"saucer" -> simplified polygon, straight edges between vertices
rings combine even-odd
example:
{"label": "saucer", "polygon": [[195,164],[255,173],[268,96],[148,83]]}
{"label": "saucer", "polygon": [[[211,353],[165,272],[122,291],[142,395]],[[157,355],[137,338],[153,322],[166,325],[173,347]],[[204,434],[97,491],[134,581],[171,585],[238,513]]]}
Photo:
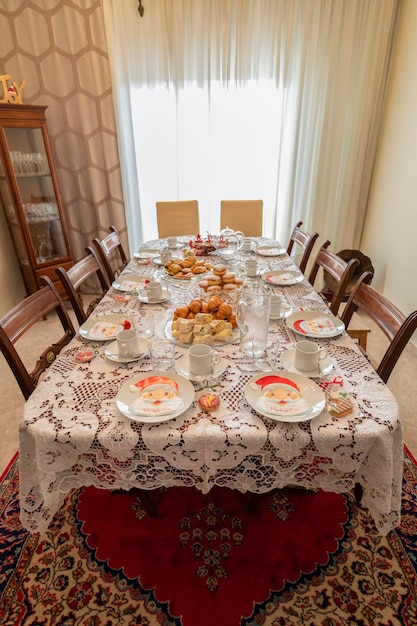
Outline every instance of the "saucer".
{"label": "saucer", "polygon": [[130,355],[128,356],[120,355],[118,351],[118,345],[117,341],[113,341],[104,351],[104,354],[109,360],[120,363],[128,363],[136,361],[142,358],[148,354],[149,348],[149,341],[142,338],[138,337],[138,343],[140,352],[136,355]]}
{"label": "saucer", "polygon": [[317,378],[328,375],[334,366],[333,361],[327,356],[321,360],[320,365],[320,371],[318,367],[316,369],[309,371],[302,371],[295,368],[294,366],[295,348],[294,348],[287,351],[281,355],[280,360],[282,365],[286,370],[294,373],[303,375],[309,378]]}
{"label": "saucer", "polygon": [[149,304],[157,304],[162,303],[169,299],[171,297],[171,293],[167,288],[163,288],[162,291],[162,298],[160,299],[148,299],[148,294],[147,296],[146,290],[141,290],[138,294],[138,298],[142,303]]}
{"label": "saucer", "polygon": [[[192,381],[198,381],[201,377],[190,373],[189,368],[189,358],[187,353],[177,360],[175,364],[175,368],[177,373]],[[223,374],[228,364],[226,360],[221,357],[220,363],[215,366],[212,373],[205,376],[207,378],[212,377],[217,378]]]}

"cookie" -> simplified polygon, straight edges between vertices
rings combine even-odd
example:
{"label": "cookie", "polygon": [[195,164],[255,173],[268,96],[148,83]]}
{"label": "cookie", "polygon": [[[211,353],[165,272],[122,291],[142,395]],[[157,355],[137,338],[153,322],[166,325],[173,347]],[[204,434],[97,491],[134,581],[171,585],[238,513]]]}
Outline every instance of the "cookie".
{"label": "cookie", "polygon": [[340,390],[329,392],[327,396],[327,410],[332,416],[339,417],[345,416],[351,414],[353,411],[353,405],[349,395],[345,392]]}

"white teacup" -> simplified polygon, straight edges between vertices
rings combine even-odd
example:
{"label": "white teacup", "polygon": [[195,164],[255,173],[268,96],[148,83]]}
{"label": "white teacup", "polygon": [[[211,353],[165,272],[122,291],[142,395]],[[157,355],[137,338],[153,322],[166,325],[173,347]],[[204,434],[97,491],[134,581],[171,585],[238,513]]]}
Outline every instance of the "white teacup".
{"label": "white teacup", "polygon": [[277,295],[271,295],[270,317],[272,318],[276,318],[280,317],[281,311],[282,301],[281,296]]}
{"label": "white teacup", "polygon": [[176,236],[169,236],[167,239],[168,248],[171,249],[176,249],[177,247],[178,241]]}
{"label": "white teacup", "polygon": [[150,301],[157,301],[162,299],[163,292],[162,290],[162,286],[161,282],[155,281],[148,283],[146,290],[149,302]]}
{"label": "white teacup", "polygon": [[321,349],[319,345],[312,341],[302,340],[296,344],[294,360],[294,365],[297,370],[309,372],[316,370],[320,360],[326,359],[327,353],[325,349]]}
{"label": "white teacup", "polygon": [[118,333],[116,337],[119,355],[124,356],[136,356],[139,354],[139,350],[138,337],[136,331],[132,329],[128,330],[123,330]]}
{"label": "white teacup", "polygon": [[188,351],[189,361],[189,369],[190,373],[199,376],[212,374],[213,370],[221,361],[221,356],[208,345],[204,344],[197,344],[190,347]]}

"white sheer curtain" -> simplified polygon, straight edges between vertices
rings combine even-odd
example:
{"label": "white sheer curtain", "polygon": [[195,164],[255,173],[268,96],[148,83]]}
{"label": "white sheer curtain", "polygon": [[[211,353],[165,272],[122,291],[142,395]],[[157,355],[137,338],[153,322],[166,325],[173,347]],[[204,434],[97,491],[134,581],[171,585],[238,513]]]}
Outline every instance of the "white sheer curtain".
{"label": "white sheer curtain", "polygon": [[193,0],[144,0],[145,14],[140,19],[136,0],[102,0],[113,83],[130,244],[133,251],[142,241],[157,236],[155,205],[156,200],[195,199],[199,201],[201,231],[218,232],[220,199],[257,198],[264,199],[264,233],[286,242],[294,223],[301,218],[305,226],[332,240],[332,248],[358,247],[372,171],[399,5],[399,0]]}

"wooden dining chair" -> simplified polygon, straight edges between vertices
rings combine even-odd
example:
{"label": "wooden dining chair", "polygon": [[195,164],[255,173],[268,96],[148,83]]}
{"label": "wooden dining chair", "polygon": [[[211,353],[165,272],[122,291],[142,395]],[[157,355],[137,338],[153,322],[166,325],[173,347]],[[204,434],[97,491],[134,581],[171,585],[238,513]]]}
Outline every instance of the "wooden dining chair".
{"label": "wooden dining chair", "polygon": [[[292,256],[292,252],[295,245],[302,249],[302,253],[301,258],[299,263],[297,263],[301,272],[304,273],[315,243],[318,237],[318,233],[315,232],[311,234],[301,228],[303,222],[299,221],[294,228],[291,235],[287,248],[287,252],[289,256]],[[330,245],[329,241],[326,245]]]}
{"label": "wooden dining chair", "polygon": [[229,228],[243,232],[246,237],[261,237],[263,233],[263,200],[222,200],[220,211],[220,226],[221,230]]}
{"label": "wooden dining chair", "polygon": [[[87,255],[82,259],[73,265],[70,269],[66,270],[62,267],[58,267],[55,271],[61,282],[71,304],[79,324],[83,324],[92,312],[104,294],[110,288],[110,283],[107,274],[103,268],[96,249],[90,247],[86,248]],[[101,290],[101,295],[91,301],[85,310],[82,297],[80,293],[80,286],[93,277],[98,278]]]}
{"label": "wooden dining chair", "polygon": [[[26,400],[27,400],[36,387],[41,376],[52,363],[65,345],[69,343],[76,333],[63,301],[50,278],[42,275],[39,280],[40,286],[39,290],[28,296],[16,305],[0,319],[0,348]],[[39,357],[33,369],[29,372],[22,359],[15,344],[37,321],[44,319],[51,311],[56,311],[65,334],[56,342],[47,347]]]}
{"label": "wooden dining chair", "polygon": [[101,240],[97,237],[93,239],[93,244],[100,258],[102,264],[107,274],[110,283],[112,283],[121,271],[125,268],[128,263],[128,257],[122,245],[117,229],[112,225],[109,227],[110,233]]}
{"label": "wooden dining chair", "polygon": [[199,214],[198,200],[187,200],[185,201],[160,201],[156,202],[156,210],[158,233],[158,238],[165,238],[169,236],[195,235],[200,233]]}
{"label": "wooden dining chair", "polygon": [[389,345],[376,369],[382,380],[386,383],[394,367],[412,335],[417,328],[417,311],[412,312],[406,317],[394,304],[372,287],[369,285],[373,277],[373,272],[367,271],[362,274],[351,294],[341,315],[342,320],[348,330],[353,315],[358,309],[367,315],[381,330],[389,340]]}
{"label": "wooden dining chair", "polygon": [[332,276],[335,282],[334,289],[331,300],[329,303],[329,308],[334,315],[337,315],[341,303],[347,287],[351,280],[352,275],[359,263],[359,259],[352,259],[347,262],[342,259],[336,254],[327,249],[330,242],[326,240],[321,247],[315,259],[309,275],[308,280],[313,287],[320,268]]}

